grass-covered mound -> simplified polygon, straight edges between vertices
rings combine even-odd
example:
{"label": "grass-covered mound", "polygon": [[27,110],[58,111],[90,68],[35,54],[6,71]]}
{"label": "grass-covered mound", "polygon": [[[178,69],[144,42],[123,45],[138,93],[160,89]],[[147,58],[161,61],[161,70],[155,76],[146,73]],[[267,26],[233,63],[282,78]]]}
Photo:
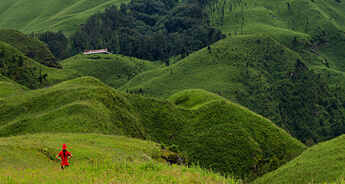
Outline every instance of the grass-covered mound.
{"label": "grass-covered mound", "polygon": [[23,86],[18,84],[19,83],[14,82],[0,74],[0,98],[1,98],[15,94],[16,94],[29,90],[29,89]]}
{"label": "grass-covered mound", "polygon": [[62,67],[60,63],[58,63],[55,57],[46,46],[43,42],[37,39],[24,34],[18,31],[12,30],[6,30],[0,29],[0,41],[4,42],[16,48],[28,57],[44,65],[49,67],[60,68]]}
{"label": "grass-covered mound", "polygon": [[[213,169],[218,172],[233,174],[242,177],[251,173],[252,178],[274,169],[298,155],[304,150],[305,146],[277,127],[268,120],[226,100],[204,91],[198,91],[190,96],[188,91],[171,97],[172,102],[123,93],[107,86],[98,80],[90,77],[84,77],[58,84],[52,87],[28,92],[20,95],[7,97],[6,99],[0,99],[0,136],[6,136],[44,132],[60,133],[64,132],[113,134],[145,139],[151,139],[157,142],[161,141],[167,145],[176,145],[194,162],[198,161],[201,166]],[[190,104],[195,103],[191,107],[176,105],[182,98],[185,103]],[[208,96],[209,102],[194,100],[199,96]]]}
{"label": "grass-covered mound", "polygon": [[44,86],[48,86],[54,84],[67,80],[75,78],[81,76],[78,72],[73,70],[69,70],[52,68],[45,66],[27,57],[21,52],[12,46],[0,41],[0,74],[18,83],[31,89],[36,89]]}
{"label": "grass-covered mound", "polygon": [[65,33],[70,34],[81,24],[85,23],[87,18],[96,12],[104,10],[112,5],[119,5],[122,3],[127,3],[127,0],[99,0],[95,1],[83,0],[40,0],[36,1],[26,0],[20,0],[16,1],[0,1],[0,17],[2,17],[0,21],[0,28],[13,29],[20,30],[27,33],[51,30],[56,32],[62,29]]}
{"label": "grass-covered mound", "polygon": [[345,181],[344,179],[345,165],[344,161],[345,157],[345,134],[336,138],[326,142],[320,143],[311,148],[307,150],[298,157],[293,160],[275,171],[263,176],[263,177],[258,179],[253,183],[321,183],[344,183]]}
{"label": "grass-covered mound", "polygon": [[336,136],[345,129],[343,119],[341,115],[341,104],[332,91],[328,89],[327,83],[314,71],[309,69],[299,55],[267,36],[239,36],[232,38],[228,38],[192,54],[175,64],[169,67],[150,71],[140,74],[119,89],[126,91],[140,92],[155,97],[166,98],[179,91],[189,89],[203,89],[222,96],[270,119],[275,123],[291,133],[295,137],[305,142],[310,139],[320,141]]}
{"label": "grass-covered mound", "polygon": [[[211,172],[195,167],[176,166],[176,165],[169,166],[165,163],[155,161],[160,157],[161,151],[157,144],[152,142],[129,138],[116,136],[109,136],[94,134],[37,134],[35,135],[29,135],[4,138],[0,138],[0,145],[1,149],[0,156],[0,182],[3,183],[236,183],[231,179],[227,179]],[[67,150],[71,152],[74,156],[69,162],[71,166],[63,171],[60,168],[60,163],[55,157],[61,150],[61,144],[67,143]]]}
{"label": "grass-covered mound", "polygon": [[67,59],[62,62],[62,66],[66,69],[70,69],[78,71],[81,75],[86,76],[91,76],[99,79],[106,84],[111,87],[118,88],[127,83],[131,79],[140,73],[146,71],[154,69],[159,67],[158,63],[154,63],[149,61],[113,54],[114,55],[102,55],[77,55],[73,57]]}

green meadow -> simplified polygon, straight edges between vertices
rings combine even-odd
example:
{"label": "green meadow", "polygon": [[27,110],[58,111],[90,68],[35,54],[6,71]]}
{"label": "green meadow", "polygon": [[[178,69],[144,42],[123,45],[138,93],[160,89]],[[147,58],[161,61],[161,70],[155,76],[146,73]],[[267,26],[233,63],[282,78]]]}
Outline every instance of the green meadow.
{"label": "green meadow", "polygon": [[0,27],[6,29],[15,29],[26,33],[46,31],[48,30],[58,32],[56,31],[63,30],[68,35],[72,34],[76,29],[77,27],[86,22],[87,18],[98,11],[104,11],[104,9],[114,5],[119,5],[122,3],[127,3],[129,0],[99,0],[95,1],[83,0],[41,0],[37,1],[23,0],[17,0],[14,4],[12,0],[2,0],[0,3],[0,17],[3,17],[0,21]]}
{"label": "green meadow", "polygon": [[83,76],[91,76],[96,78],[102,81],[107,85],[116,89],[124,85],[125,84],[137,75],[143,72],[151,70],[158,68],[162,68],[160,62],[152,62],[135,58],[114,54],[110,55],[77,55],[67,59],[63,60],[61,63],[64,69],[69,69],[77,71]]}
{"label": "green meadow", "polygon": [[[237,183],[236,180],[224,177],[197,166],[190,167],[174,165],[169,166],[168,164],[158,160],[163,152],[157,143],[120,136],[110,136],[98,134],[73,134],[67,133],[55,134],[39,134],[7,137],[0,138],[0,145],[1,149],[0,156],[0,182],[3,183],[149,183]],[[55,157],[61,150],[62,143],[67,143],[67,151],[71,152],[74,156],[69,162],[70,166],[64,170],[61,170],[60,163]]]}

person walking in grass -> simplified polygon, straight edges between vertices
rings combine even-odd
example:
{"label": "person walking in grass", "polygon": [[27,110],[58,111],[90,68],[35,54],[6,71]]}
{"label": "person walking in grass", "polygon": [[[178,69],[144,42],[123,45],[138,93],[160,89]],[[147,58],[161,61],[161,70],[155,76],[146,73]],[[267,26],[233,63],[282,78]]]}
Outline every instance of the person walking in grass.
{"label": "person walking in grass", "polygon": [[[61,161],[61,169],[64,169],[64,167],[68,167],[69,165],[68,160],[72,158],[73,156],[70,152],[66,150],[67,148],[66,144],[63,144],[62,147],[62,151],[55,157]],[[59,158],[60,157],[62,158]]]}

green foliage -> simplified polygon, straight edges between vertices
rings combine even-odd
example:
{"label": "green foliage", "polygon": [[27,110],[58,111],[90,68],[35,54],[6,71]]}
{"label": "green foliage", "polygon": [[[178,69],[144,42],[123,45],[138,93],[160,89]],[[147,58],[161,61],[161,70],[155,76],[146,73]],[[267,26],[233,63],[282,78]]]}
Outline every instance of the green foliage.
{"label": "green foliage", "polygon": [[62,66],[66,69],[70,69],[78,71],[81,75],[86,76],[91,76],[99,79],[110,87],[119,88],[137,75],[145,71],[151,70],[160,67],[157,62],[155,63],[148,61],[113,54],[111,55],[77,55],[67,59],[62,62]]}
{"label": "green foliage", "polygon": [[345,165],[344,161],[345,149],[344,135],[341,136],[326,142],[320,143],[307,150],[298,157],[292,161],[284,165],[278,169],[254,181],[254,183],[302,183],[344,183],[344,171]]}
{"label": "green foliage", "polygon": [[[165,163],[160,163],[150,156],[160,151],[156,144],[152,142],[117,136],[109,136],[94,134],[64,134],[41,134],[11,137],[7,138],[0,138],[0,145],[2,150],[0,153],[0,163],[2,167],[0,169],[0,182],[3,183],[217,183],[239,183],[230,178],[226,178],[198,167],[169,166]],[[61,150],[61,146],[64,142],[68,145],[67,150],[71,152],[74,156],[69,162],[71,166],[64,171],[61,171],[59,162],[55,157]]]}
{"label": "green foliage", "polygon": [[147,60],[159,60],[164,61],[168,67],[170,56],[182,55],[183,57],[191,53],[217,41],[225,37],[218,29],[212,28],[203,24],[203,19],[201,7],[197,4],[193,3],[178,3],[174,0],[133,0],[128,4],[122,4],[120,8],[113,6],[110,8],[106,9],[104,13],[97,13],[89,18],[87,22],[77,30],[71,38],[71,53],[74,54],[91,49],[107,48],[113,52],[132,57],[135,57]]}
{"label": "green foliage", "polygon": [[[213,45],[211,54],[206,48],[194,53],[170,67],[150,71],[140,74],[119,89],[138,93],[139,89],[151,89],[143,94],[161,98],[166,98],[179,91],[189,89],[203,89],[227,98],[248,108],[270,119],[276,124],[282,127],[294,136],[304,142],[312,138],[316,143],[339,135],[337,130],[344,131],[341,104],[322,77],[314,71],[309,69],[298,54],[290,50],[269,37],[265,36],[240,36],[220,41]],[[184,99],[176,99],[177,103],[189,107],[195,103]],[[333,109],[329,103],[322,102],[334,102]],[[332,130],[330,126],[337,126],[338,128]],[[201,97],[195,102],[204,101]],[[192,104],[186,104],[185,100]]]}
{"label": "green foliage", "polygon": [[52,68],[43,65],[25,56],[19,51],[13,47],[5,43],[0,42],[0,52],[3,56],[0,59],[0,63],[2,63],[2,67],[0,67],[0,73],[5,77],[22,85],[31,89],[36,89],[45,86],[47,86],[58,83],[63,81],[72,79],[80,76],[76,71]]}
{"label": "green foliage", "polygon": [[29,89],[23,86],[16,83],[5,77],[0,74],[0,98],[1,98],[16,94],[21,93],[25,91],[29,90]]}
{"label": "green foliage", "polygon": [[[0,41],[4,42],[16,48],[25,55],[30,58],[46,66],[51,67],[58,68],[62,68],[61,64],[57,62],[55,57],[54,56],[46,46],[44,43],[37,39],[26,35],[18,31],[12,30],[4,30],[0,29]],[[19,59],[22,64],[23,61],[23,56],[19,56],[21,57]]]}
{"label": "green foliage", "polygon": [[[242,176],[260,171],[266,165],[270,163],[270,158],[275,155],[278,160],[290,160],[304,150],[305,146],[266,119],[230,102],[223,98],[202,104],[194,104],[199,108],[190,108],[177,106],[168,101],[160,100],[122,93],[108,87],[98,80],[90,77],[83,77],[58,84],[52,87],[33,91],[0,99],[0,136],[7,136],[47,132],[76,132],[122,135],[138,138],[153,140],[157,142],[163,141],[167,145],[178,145],[178,149],[183,151],[192,162],[199,162],[201,167],[212,168],[215,172],[232,173],[236,176]],[[191,103],[199,100],[193,100],[193,96],[211,96],[206,99],[216,99],[213,94],[200,90],[189,97]],[[188,91],[176,96],[188,95]],[[253,180],[257,175],[251,174]],[[172,150],[177,146],[170,146]]]}
{"label": "green foliage", "polygon": [[37,33],[30,35],[37,38],[48,45],[47,46],[54,56],[59,59],[64,59],[70,56],[69,55],[66,51],[69,43],[69,41],[61,30],[56,33],[51,31],[45,31],[47,32]]}

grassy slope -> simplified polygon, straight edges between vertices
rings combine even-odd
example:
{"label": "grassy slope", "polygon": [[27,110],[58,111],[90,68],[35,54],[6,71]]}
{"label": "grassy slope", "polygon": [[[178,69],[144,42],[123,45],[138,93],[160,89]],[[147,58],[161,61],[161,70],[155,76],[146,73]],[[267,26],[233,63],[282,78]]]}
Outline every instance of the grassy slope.
{"label": "grassy slope", "polygon": [[[163,142],[169,145],[175,144],[179,146],[180,150],[185,150],[185,152],[192,161],[200,161],[200,166],[211,167],[216,171],[233,173],[237,176],[243,176],[252,172],[254,166],[261,175],[268,170],[273,169],[277,166],[270,164],[273,157],[280,164],[292,159],[303,151],[305,146],[265,119],[243,108],[233,104],[223,98],[204,104],[199,104],[199,109],[176,106],[169,102],[160,100],[122,93],[108,87],[94,78],[86,77],[64,82],[49,88],[32,91],[19,95],[0,99],[0,114],[3,118],[0,122],[0,136],[6,136],[31,133],[48,132],[82,132],[123,135],[139,138],[150,139]],[[214,95],[204,91],[198,91],[196,96],[210,96],[210,99],[215,99]],[[189,92],[175,95],[183,97]],[[190,95],[189,100],[195,97]]]}
{"label": "grassy slope", "polygon": [[109,86],[111,87],[118,88],[125,84],[131,79],[140,73],[145,71],[154,69],[160,67],[155,63],[139,59],[126,57],[118,55],[77,55],[63,61],[62,64],[65,69],[71,69],[77,71],[84,76],[91,76],[99,79]]}
{"label": "grassy slope", "polygon": [[343,135],[341,136],[326,142],[320,143],[309,149],[303,153],[298,157],[275,171],[268,174],[263,177],[256,180],[255,183],[322,183],[344,183],[344,179],[345,165],[344,161],[345,149],[345,136]]}
{"label": "grassy slope", "polygon": [[29,89],[23,86],[18,84],[19,83],[14,82],[0,74],[0,98],[1,98],[12,95],[24,92],[25,91],[29,90]]}
{"label": "grassy slope", "polygon": [[[47,86],[58,83],[63,81],[72,79],[81,76],[77,71],[66,69],[61,69],[51,68],[43,65],[27,57],[21,52],[15,48],[5,43],[0,42],[0,73],[4,76],[14,81],[31,89],[35,89],[40,87]],[[48,74],[44,79],[43,74]]]}
{"label": "grassy slope", "polygon": [[[4,138],[0,138],[0,146],[2,151],[0,153],[0,182],[3,183],[235,183],[234,180],[228,179],[199,168],[195,167],[188,168],[184,166],[171,166],[155,161],[161,152],[156,143],[129,138],[116,136],[109,136],[94,134],[38,134],[34,135],[29,135]],[[67,143],[67,150],[71,152],[74,156],[70,161],[70,167],[65,171],[61,171],[59,162],[55,157],[61,150],[62,143]]]}
{"label": "grassy slope", "polygon": [[[345,12],[345,2],[339,3],[333,0],[319,0],[307,1],[297,0],[285,1],[263,0],[252,1],[248,0],[238,1],[232,1],[226,0],[226,4],[224,20],[224,26],[218,25],[226,34],[230,33],[234,37],[236,29],[237,34],[266,34],[291,49],[300,54],[303,59],[309,68],[314,70],[322,75],[333,89],[344,99],[345,95],[344,89],[335,89],[338,87],[344,88],[345,82],[345,66],[343,61],[343,57],[345,53],[345,45],[343,44],[345,39]],[[215,11],[212,17],[212,25],[217,26],[216,19],[220,15],[220,11]],[[229,10],[232,3],[232,11]],[[296,36],[296,42],[293,41]]]}
{"label": "grassy slope", "polygon": [[[211,46],[211,54],[206,48],[194,53],[177,63],[167,68],[159,69],[142,73],[130,81],[119,89],[137,92],[141,89],[147,94],[155,97],[166,98],[179,91],[187,89],[203,89],[218,94],[244,106],[255,112],[260,114],[270,119],[275,123],[287,130],[294,136],[305,142],[309,138],[319,141],[326,139],[335,135],[323,135],[319,132],[326,131],[331,132],[331,126],[327,124],[320,125],[322,121],[328,121],[334,117],[341,119],[341,113],[329,108],[330,103],[321,105],[321,101],[334,101],[335,108],[340,108],[338,101],[334,98],[334,94],[328,90],[327,84],[313,71],[307,68],[299,55],[266,36],[238,36],[233,38],[228,38],[217,43]],[[319,112],[319,116],[315,116],[315,112]]]}
{"label": "grassy slope", "polygon": [[26,35],[18,31],[12,30],[6,30],[0,29],[0,41],[4,42],[16,48],[23,53],[23,54],[28,56],[34,60],[44,65],[57,68],[61,68],[61,64],[57,63],[55,57],[46,46],[43,42],[35,38]]}
{"label": "grassy slope", "polygon": [[24,0],[2,0],[0,3],[0,17],[3,17],[0,21],[0,28],[13,29],[20,30],[27,33],[51,30],[49,31],[56,31],[63,30],[68,35],[72,34],[75,30],[77,26],[84,23],[88,17],[98,11],[104,11],[104,9],[113,5],[119,5],[122,3],[127,3],[129,0],[99,0],[95,1],[83,0],[40,0],[36,1]]}

